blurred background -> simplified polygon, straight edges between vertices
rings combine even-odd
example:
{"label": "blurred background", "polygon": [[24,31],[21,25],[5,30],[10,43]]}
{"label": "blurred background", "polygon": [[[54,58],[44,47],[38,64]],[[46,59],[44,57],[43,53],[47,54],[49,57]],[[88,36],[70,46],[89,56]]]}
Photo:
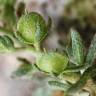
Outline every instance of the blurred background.
{"label": "blurred background", "polygon": [[[83,39],[87,49],[93,36],[96,31],[96,0],[13,0],[14,2],[15,3],[11,6],[3,7],[2,2],[2,1],[6,2],[9,1],[13,1],[11,0],[0,0],[0,30],[1,34],[5,34],[1,31],[4,31],[4,27],[5,28],[11,32],[11,31],[15,31],[16,23],[26,9],[27,12],[34,12],[32,11],[38,12],[43,16],[47,23],[49,17],[53,18],[52,19],[52,27],[49,32],[50,32],[50,34],[46,39],[43,44],[44,47],[48,50],[54,50],[59,49],[57,50],[62,50],[61,46],[59,45],[58,41],[60,41],[64,42],[65,45],[69,39],[69,32],[70,28],[74,27],[81,35]],[[22,80],[22,78],[12,79],[10,77],[11,73],[15,70],[20,66],[20,62],[17,61],[16,57],[20,57],[27,58],[30,62],[34,62],[34,58],[30,52],[26,51],[21,51],[11,54],[0,54],[0,96],[64,96],[63,92],[59,90],[52,89],[48,86],[47,82],[50,78],[42,73],[38,72],[37,73],[33,75],[32,79],[24,77]],[[6,11],[1,11],[4,10]]]}

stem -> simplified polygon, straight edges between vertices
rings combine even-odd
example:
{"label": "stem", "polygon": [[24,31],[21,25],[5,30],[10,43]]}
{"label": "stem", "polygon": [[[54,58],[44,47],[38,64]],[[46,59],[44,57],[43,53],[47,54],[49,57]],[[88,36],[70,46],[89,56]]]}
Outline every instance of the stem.
{"label": "stem", "polygon": [[36,42],[34,45],[34,46],[36,50],[36,51],[40,52],[41,51],[40,46],[40,44]]}
{"label": "stem", "polygon": [[24,51],[22,52],[27,51],[31,52],[34,57],[37,57],[40,53],[41,55],[41,52],[37,52],[34,48],[30,47],[19,47],[15,48],[7,48],[9,49],[5,48],[7,49],[2,51],[1,49],[0,53],[4,54],[2,53],[8,53],[8,54],[17,52]]}
{"label": "stem", "polygon": [[85,70],[91,66],[93,65],[85,64],[81,66],[72,67],[74,68],[69,68],[65,69],[62,73],[75,72],[79,72],[81,70]]}
{"label": "stem", "polygon": [[34,48],[30,47],[21,47],[19,48],[15,48],[11,51],[13,52],[26,51],[30,51],[31,52],[33,56],[37,57],[38,56],[40,52],[37,52]]}

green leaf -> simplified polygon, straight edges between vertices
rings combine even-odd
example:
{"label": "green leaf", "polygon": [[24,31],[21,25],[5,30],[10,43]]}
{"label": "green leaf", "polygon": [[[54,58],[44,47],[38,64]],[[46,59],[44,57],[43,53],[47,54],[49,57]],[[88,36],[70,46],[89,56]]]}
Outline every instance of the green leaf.
{"label": "green leaf", "polygon": [[86,66],[87,64],[86,65],[76,66],[68,68],[66,68],[63,72],[63,73],[74,72],[80,72],[78,71],[86,69],[90,66]]}
{"label": "green leaf", "polygon": [[49,81],[48,83],[50,86],[60,90],[66,91],[67,89],[71,87],[71,85],[67,83],[63,83],[58,81]]}
{"label": "green leaf", "polygon": [[73,48],[69,47],[67,48],[66,49],[67,53],[69,58],[72,59],[73,55],[72,53],[72,49]]}
{"label": "green leaf", "polygon": [[21,58],[18,58],[18,60],[22,62],[21,66],[15,71],[13,72],[12,77],[19,77],[23,76],[27,74],[31,71],[32,71],[33,67],[31,63],[25,59]]}
{"label": "green leaf", "polygon": [[88,52],[86,59],[86,61],[84,61],[90,65],[94,62],[94,60],[96,57],[96,34],[95,34],[92,41],[90,46]]}
{"label": "green leaf", "polygon": [[14,44],[10,37],[9,37],[6,35],[2,36],[0,36],[0,52],[7,52],[12,51],[13,47],[14,49]]}
{"label": "green leaf", "polygon": [[74,31],[76,30],[71,29],[71,33],[72,45],[72,50],[73,56],[78,65],[82,65],[84,62],[84,47],[81,37],[78,32]]}
{"label": "green leaf", "polygon": [[11,38],[10,38],[6,35],[3,36],[3,37],[6,42],[6,46],[9,47],[13,47],[14,45],[14,44]]}

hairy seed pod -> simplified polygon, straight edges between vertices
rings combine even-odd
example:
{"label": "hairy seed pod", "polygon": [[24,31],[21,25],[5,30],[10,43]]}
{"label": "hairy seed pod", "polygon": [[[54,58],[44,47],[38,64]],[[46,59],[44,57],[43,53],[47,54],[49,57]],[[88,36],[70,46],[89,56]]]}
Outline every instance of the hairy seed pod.
{"label": "hairy seed pod", "polygon": [[62,55],[58,53],[55,53],[52,52],[48,53],[44,53],[39,56],[38,55],[36,62],[38,63],[36,63],[38,67],[39,68],[43,71],[45,72],[52,73],[60,74],[67,66],[68,62],[68,59],[66,55]]}
{"label": "hairy seed pod", "polygon": [[24,43],[36,45],[34,44],[40,44],[43,39],[44,39],[47,34],[47,28],[46,23],[42,16],[39,14],[35,12],[30,12],[32,13],[28,13],[22,16],[18,22],[17,27],[17,33],[16,31],[18,39],[24,42]]}

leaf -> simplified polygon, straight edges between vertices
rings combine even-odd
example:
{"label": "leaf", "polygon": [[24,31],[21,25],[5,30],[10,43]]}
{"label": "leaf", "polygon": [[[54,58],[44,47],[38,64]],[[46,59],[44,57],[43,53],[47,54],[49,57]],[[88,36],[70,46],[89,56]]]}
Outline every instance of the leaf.
{"label": "leaf", "polygon": [[71,28],[71,32],[72,46],[72,50],[73,56],[78,65],[82,65],[84,62],[84,46],[81,38],[79,34],[79,33],[72,29]]}
{"label": "leaf", "polygon": [[75,72],[80,72],[78,71],[86,69],[90,66],[86,66],[87,64],[86,65],[76,66],[68,68],[65,69],[62,73]]}
{"label": "leaf", "polygon": [[88,52],[86,59],[86,61],[84,61],[90,65],[94,62],[94,60],[96,57],[96,34],[95,34],[92,41],[90,46]]}
{"label": "leaf", "polygon": [[2,36],[0,36],[0,52],[7,52],[11,51],[14,47],[14,44],[10,37],[9,37],[6,35]]}
{"label": "leaf", "polygon": [[10,39],[12,38],[10,38],[6,35],[3,36],[3,37],[6,42],[6,46],[9,47],[13,47],[14,45],[13,41]]}
{"label": "leaf", "polygon": [[48,83],[50,86],[60,90],[66,91],[69,87],[70,88],[71,85],[67,83],[65,84],[61,82],[57,81],[49,81]]}
{"label": "leaf", "polygon": [[20,77],[25,75],[30,72],[33,68],[32,64],[28,61],[27,60],[22,58],[18,58],[18,60],[22,62],[21,66],[14,72],[13,71],[12,77]]}

